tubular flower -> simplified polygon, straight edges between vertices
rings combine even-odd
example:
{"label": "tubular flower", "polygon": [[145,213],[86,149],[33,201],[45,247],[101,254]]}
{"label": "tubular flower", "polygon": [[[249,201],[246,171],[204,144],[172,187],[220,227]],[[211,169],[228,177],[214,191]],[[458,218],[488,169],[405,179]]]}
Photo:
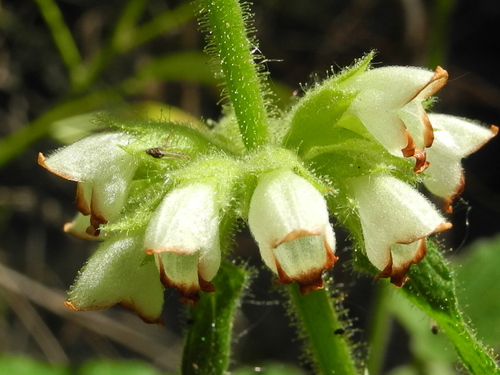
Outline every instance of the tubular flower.
{"label": "tubular flower", "polygon": [[492,125],[489,129],[470,121],[451,116],[439,114],[430,114],[429,118],[435,130],[435,140],[433,146],[427,150],[428,161],[431,162],[425,174],[424,184],[432,193],[445,199],[445,210],[451,213],[451,202],[463,191],[464,181],[463,170],[461,164],[461,159],[476,151],[498,133],[498,127]]}
{"label": "tubular flower", "polygon": [[431,146],[434,138],[433,129],[426,113],[421,103],[442,88],[447,81],[448,75],[446,71],[439,67],[434,72],[423,69],[411,67],[386,67],[370,70],[355,76],[344,83],[346,88],[358,91],[357,95],[351,104],[350,111],[359,118],[369,132],[394,156],[415,157],[417,161],[415,167],[415,172],[422,172],[426,167],[425,148]]}
{"label": "tubular flower", "polygon": [[145,321],[151,323],[160,323],[159,317],[161,313],[163,304],[163,289],[153,257],[146,254],[142,251],[143,235],[138,233],[129,233],[126,232],[113,236],[102,243],[98,249],[91,257],[80,273],[75,283],[69,291],[69,297],[65,304],[68,309],[79,311],[100,310],[117,304],[134,311]]}
{"label": "tubular flower", "polygon": [[198,292],[201,290],[207,292],[215,291],[214,287],[210,282],[217,272],[221,261],[218,226],[219,222],[219,209],[216,202],[216,191],[213,185],[205,183],[194,183],[181,187],[176,188],[167,194],[155,212],[146,230],[144,246],[148,254],[154,254],[161,279],[165,287],[176,287],[182,296],[180,301],[194,305],[199,298]]}
{"label": "tubular flower", "polygon": [[408,278],[404,275],[412,264],[417,263],[425,256],[426,250],[425,238],[431,234],[445,230],[451,227],[427,199],[411,186],[392,176],[380,175],[370,175],[353,179],[351,184],[358,207],[358,212],[361,223],[365,247],[367,255],[372,264],[381,271],[380,277],[390,277],[393,284],[401,287]]}
{"label": "tubular flower", "polygon": [[83,215],[90,215],[90,226],[86,228],[87,235],[98,236],[100,232],[100,225],[116,219],[124,205],[128,190],[129,184],[135,172],[137,165],[133,156],[124,151],[120,146],[126,145],[133,140],[130,136],[119,133],[106,133],[87,137],[67,147],[60,149],[46,158],[41,152],[38,157],[38,163],[51,172],[68,180],[77,181],[76,206]]}
{"label": "tubular flower", "polygon": [[261,255],[267,266],[279,276],[278,283],[287,284],[296,281],[300,286],[301,293],[304,294],[323,287],[322,272],[332,267],[338,258],[334,255],[335,247],[335,237],[330,223],[325,199],[308,181],[288,170],[277,170],[264,174],[260,179],[251,199],[248,220],[250,229],[259,246]]}

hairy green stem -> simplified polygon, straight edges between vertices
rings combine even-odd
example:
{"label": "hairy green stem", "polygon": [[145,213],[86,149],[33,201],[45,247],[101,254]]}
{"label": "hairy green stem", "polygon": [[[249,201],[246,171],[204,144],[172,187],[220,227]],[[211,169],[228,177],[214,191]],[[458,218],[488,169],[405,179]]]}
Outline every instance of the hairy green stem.
{"label": "hairy green stem", "polygon": [[259,73],[259,68],[251,51],[256,49],[249,39],[245,21],[249,16],[238,0],[200,0],[201,26],[206,28],[208,44],[207,51],[214,53],[219,63],[225,81],[227,93],[233,108],[245,146],[247,150],[255,149],[267,143],[268,133],[267,114],[264,99],[263,85]]}
{"label": "hairy green stem", "polygon": [[249,278],[249,272],[244,267],[225,262],[222,266],[213,282],[217,291],[213,293],[203,293],[195,308],[191,309],[190,319],[192,323],[187,333],[182,362],[182,375],[189,375],[213,375],[224,374],[229,364],[231,337],[234,317],[244,288]]}
{"label": "hairy green stem", "polygon": [[338,319],[337,313],[334,309],[334,302],[330,296],[328,291],[324,289],[315,291],[303,296],[300,293],[299,289],[295,283],[289,286],[290,299],[302,330],[309,342],[309,346],[313,355],[313,359],[319,373],[323,375],[332,374],[354,375],[358,374],[349,346],[348,339],[344,333],[344,329],[341,323]]}
{"label": "hairy green stem", "polygon": [[370,375],[377,375],[381,374],[390,336],[391,323],[392,319],[388,306],[389,300],[387,286],[385,282],[379,282],[377,293],[377,298],[375,299],[374,310],[372,314],[371,324],[368,342],[370,351],[369,357],[367,361],[367,368]]}

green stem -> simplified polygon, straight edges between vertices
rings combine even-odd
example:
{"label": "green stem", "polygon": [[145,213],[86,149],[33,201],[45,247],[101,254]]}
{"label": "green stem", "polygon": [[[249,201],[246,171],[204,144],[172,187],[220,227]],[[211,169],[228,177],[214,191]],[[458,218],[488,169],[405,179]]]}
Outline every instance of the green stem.
{"label": "green stem", "polygon": [[[249,150],[255,149],[267,143],[268,133],[267,116],[261,79],[258,66],[251,51],[255,48],[249,39],[245,23],[249,15],[237,0],[201,0],[200,5],[200,11],[202,15],[202,26],[206,27],[209,52],[215,52],[226,84],[227,94],[231,102],[245,146]],[[203,24],[206,20],[207,24]]]}
{"label": "green stem", "polygon": [[249,273],[244,267],[234,265],[230,263],[223,263],[213,283],[217,290],[213,293],[202,293],[201,297],[196,306],[191,309],[191,318],[192,324],[187,334],[182,361],[182,375],[224,374],[229,364],[231,337],[234,317],[241,297],[241,293],[249,278]]}
{"label": "green stem", "polygon": [[62,59],[68,70],[72,86],[76,86],[83,67],[80,54],[70,31],[65,23],[61,12],[56,3],[52,0],[35,0],[46,23],[50,30],[57,48],[58,49]]}
{"label": "green stem", "polygon": [[343,328],[334,309],[334,303],[326,290],[318,290],[302,296],[297,285],[294,283],[289,286],[290,299],[296,313],[303,332],[309,340],[310,348],[319,373],[323,375],[332,374],[354,375],[358,373],[350,351],[348,340],[343,332]]}
{"label": "green stem", "polygon": [[388,307],[389,300],[387,287],[386,283],[380,282],[378,286],[377,297],[375,300],[374,308],[374,312],[372,315],[372,320],[371,329],[368,342],[370,350],[370,354],[367,363],[367,368],[370,375],[377,375],[381,374],[382,369],[389,341],[390,335],[392,317]]}

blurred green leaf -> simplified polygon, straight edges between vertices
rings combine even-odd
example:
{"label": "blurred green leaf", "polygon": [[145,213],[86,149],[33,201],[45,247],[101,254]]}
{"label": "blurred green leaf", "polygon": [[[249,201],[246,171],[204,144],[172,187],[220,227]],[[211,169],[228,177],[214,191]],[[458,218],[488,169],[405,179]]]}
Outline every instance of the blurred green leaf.
{"label": "blurred green leaf", "polygon": [[242,368],[231,373],[234,375],[253,375],[257,374],[270,375],[302,375],[305,373],[298,368],[283,364],[268,364],[256,367]]}
{"label": "blurred green leaf", "polygon": [[18,356],[13,357],[5,356],[0,356],[0,374],[11,375],[69,375],[70,373],[68,370],[60,366],[51,365],[34,360],[30,358]]}
{"label": "blurred green leaf", "polygon": [[[428,250],[426,255],[420,263],[412,266],[408,275],[410,279],[400,291],[413,303],[434,319],[446,334],[455,348],[465,368],[473,374],[500,374],[500,370],[492,355],[475,336],[469,325],[465,323],[462,313],[458,305],[455,293],[455,282],[452,272],[440,251],[437,243],[428,239]],[[477,293],[477,289],[473,289]]]}
{"label": "blurred green leaf", "polygon": [[473,245],[462,259],[457,259],[462,266],[457,268],[455,272],[459,284],[457,293],[464,306],[464,310],[471,319],[477,329],[478,336],[484,340],[486,344],[496,349],[500,349],[500,282],[498,275],[500,268],[500,237],[496,237],[492,239],[479,241]]}
{"label": "blurred green leaf", "polygon": [[91,361],[81,366],[77,373],[79,375],[158,375],[163,374],[152,366],[144,362],[136,361],[125,361],[97,360],[95,361]]}
{"label": "blurred green leaf", "polygon": [[[415,373],[428,374],[451,375],[455,374],[453,363],[458,360],[456,353],[450,344],[448,338],[444,335],[430,318],[421,310],[417,309],[399,293],[395,293],[394,288],[388,286],[389,299],[387,305],[392,313],[404,327],[410,335],[410,348],[414,360],[420,368],[420,373],[414,368]],[[402,373],[409,369],[403,370],[401,369]]]}

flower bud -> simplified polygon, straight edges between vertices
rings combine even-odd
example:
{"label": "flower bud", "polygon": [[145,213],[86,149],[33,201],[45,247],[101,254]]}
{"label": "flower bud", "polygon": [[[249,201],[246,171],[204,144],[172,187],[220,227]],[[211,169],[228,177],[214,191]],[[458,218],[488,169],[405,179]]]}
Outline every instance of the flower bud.
{"label": "flower bud", "polygon": [[153,257],[144,253],[142,249],[143,235],[136,232],[125,232],[113,236],[102,243],[98,249],[90,258],[80,273],[75,283],[69,291],[69,297],[65,304],[67,308],[78,311],[101,310],[117,304],[134,311],[146,322],[158,323],[163,303],[163,289]]}
{"label": "flower bud", "polygon": [[165,287],[176,287],[182,295],[181,301],[194,305],[199,298],[198,291],[210,292],[215,290],[210,281],[216,274],[219,268],[221,259],[219,239],[219,209],[216,203],[216,192],[213,185],[206,183],[192,183],[185,186],[175,188],[166,195],[154,214],[147,228],[144,243],[144,247],[149,254],[154,254],[160,273],[161,279]]}
{"label": "flower bud", "polygon": [[78,182],[77,188],[76,203],[80,212],[85,215],[90,215],[90,225],[87,229],[87,234],[99,236],[99,226],[114,220],[118,217],[127,197],[129,184],[135,172],[137,165],[133,156],[124,151],[120,146],[125,145],[133,140],[130,136],[120,133],[105,133],[87,137],[71,145],[58,150],[46,158],[40,153],[38,157],[38,163],[49,171],[66,179]]}
{"label": "flower bud", "polygon": [[405,275],[411,264],[418,263],[425,255],[426,251],[425,238],[431,234],[451,228],[451,226],[425,197],[412,187],[404,182],[392,176],[380,175],[370,175],[356,178],[350,182],[358,205],[358,212],[362,228],[366,253],[371,263],[381,271],[380,277],[390,277],[392,283],[400,287],[408,279]]}
{"label": "flower bud", "polygon": [[300,286],[301,293],[304,294],[323,287],[323,282],[321,276],[324,270],[330,269],[338,258],[334,255],[335,247],[335,237],[330,223],[325,200],[315,187],[303,178],[288,170],[276,170],[265,174],[260,179],[251,199],[248,220],[250,229],[259,246],[261,255],[267,266],[279,276],[278,283],[286,284],[296,281]]}

